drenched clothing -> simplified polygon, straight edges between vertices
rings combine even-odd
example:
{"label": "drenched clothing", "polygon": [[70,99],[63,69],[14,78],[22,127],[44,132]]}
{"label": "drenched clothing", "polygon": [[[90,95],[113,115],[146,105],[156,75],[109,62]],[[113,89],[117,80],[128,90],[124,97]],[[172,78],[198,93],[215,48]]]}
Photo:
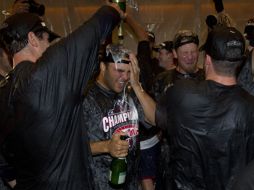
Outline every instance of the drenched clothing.
{"label": "drenched clothing", "polygon": [[254,188],[254,161],[253,161],[248,164],[248,165],[242,172],[241,171],[237,177],[236,176],[235,183],[233,185],[233,186],[232,190],[253,190]]}
{"label": "drenched clothing", "polygon": [[211,81],[178,80],[173,87],[169,88],[166,94],[160,101],[157,106],[156,115],[156,121],[157,125],[166,129],[170,148],[170,170],[172,175],[173,185],[172,189],[191,190],[218,190],[231,189],[233,180],[238,172],[246,166],[248,162],[254,158],[254,130],[253,126],[254,118],[254,98],[237,85],[227,86]]}
{"label": "drenched clothing", "polygon": [[[39,60],[35,63],[25,61],[18,64],[13,72],[13,79],[6,85],[11,85],[11,90],[9,94],[9,104],[6,110],[12,109],[13,113],[12,117],[15,122],[3,145],[4,152],[8,162],[15,167],[17,174],[17,185],[14,189],[21,190],[76,190],[93,189],[93,180],[89,166],[89,158],[90,152],[86,134],[82,128],[85,127],[82,112],[82,99],[85,88],[92,72],[97,62],[98,50],[100,43],[113,29],[120,19],[119,13],[113,8],[108,6],[104,6],[89,20],[68,36],[53,46],[48,48]],[[1,123],[1,128],[8,126],[8,123]]]}
{"label": "drenched clothing", "polygon": [[247,52],[246,55],[246,61],[245,61],[243,66],[240,71],[238,78],[238,82],[241,86],[243,88],[251,94],[254,95],[254,91],[253,68],[252,58],[254,55],[252,55],[253,53],[253,48],[252,50]]}
{"label": "drenched clothing", "polygon": [[[153,85],[153,91],[156,101],[160,101],[159,100],[166,92],[168,88],[174,85],[175,81],[182,79],[187,80],[191,80],[200,81],[205,79],[205,74],[203,69],[199,69],[196,73],[187,74],[183,74],[179,72],[175,69],[171,69],[158,74]],[[170,186],[168,181],[168,177],[169,179],[171,175],[168,168],[170,155],[170,150],[167,141],[165,133],[165,131],[164,130],[162,134],[161,149],[161,156],[159,173],[160,175],[160,179],[156,185],[156,190],[165,190],[169,188]]]}
{"label": "drenched clothing", "polygon": [[[104,88],[96,82],[91,87],[86,96],[83,103],[84,115],[86,123],[84,127],[88,127],[88,132],[89,140],[92,142],[102,141],[111,139],[113,134],[121,131],[126,132],[130,138],[128,138],[129,144],[130,145],[128,154],[127,159],[127,168],[126,181],[123,187],[124,190],[138,190],[138,166],[139,158],[138,121],[144,122],[144,115],[140,106],[137,106],[136,98],[129,95],[117,94]],[[109,176],[109,172],[110,164],[113,158],[108,154],[93,155],[92,171],[94,175],[96,190],[109,190],[113,189],[108,183]]]}
{"label": "drenched clothing", "polygon": [[4,157],[0,154],[0,190],[9,190],[11,189],[7,184],[8,181],[11,181],[15,179],[15,173],[13,167],[12,167],[5,161]]}

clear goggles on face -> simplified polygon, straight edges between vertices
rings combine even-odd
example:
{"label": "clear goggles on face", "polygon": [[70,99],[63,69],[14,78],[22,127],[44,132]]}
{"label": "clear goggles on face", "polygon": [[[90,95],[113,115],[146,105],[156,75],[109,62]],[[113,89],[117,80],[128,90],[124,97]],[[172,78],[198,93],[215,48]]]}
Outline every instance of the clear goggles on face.
{"label": "clear goggles on face", "polygon": [[193,32],[189,30],[182,30],[178,32],[175,37],[174,44],[174,48],[176,49],[181,46],[185,44],[191,43],[195,43],[195,44],[199,45],[199,39],[197,35]]}

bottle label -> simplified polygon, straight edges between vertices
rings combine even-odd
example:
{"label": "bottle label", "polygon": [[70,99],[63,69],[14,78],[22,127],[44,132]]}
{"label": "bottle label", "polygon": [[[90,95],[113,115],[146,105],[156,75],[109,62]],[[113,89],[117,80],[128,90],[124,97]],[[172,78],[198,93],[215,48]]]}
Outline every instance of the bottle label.
{"label": "bottle label", "polygon": [[[117,181],[117,185],[123,184],[125,182],[126,176],[126,172],[123,172],[119,173],[119,175]],[[110,170],[109,174],[109,178],[111,182],[113,182],[112,179],[112,171]]]}
{"label": "bottle label", "polygon": [[118,184],[121,184],[125,182],[126,174],[126,172],[121,172],[119,175]]}

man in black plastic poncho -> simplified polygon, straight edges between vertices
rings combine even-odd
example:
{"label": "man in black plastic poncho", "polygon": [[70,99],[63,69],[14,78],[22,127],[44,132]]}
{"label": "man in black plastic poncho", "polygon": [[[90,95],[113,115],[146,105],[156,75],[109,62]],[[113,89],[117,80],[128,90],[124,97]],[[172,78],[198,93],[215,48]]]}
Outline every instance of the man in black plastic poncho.
{"label": "man in black plastic poncho", "polygon": [[245,44],[244,39],[240,32],[233,28],[218,27],[209,33],[204,47],[205,51],[205,60],[204,67],[206,75],[206,81],[201,81],[181,80],[177,81],[173,87],[169,88],[165,97],[161,99],[157,106],[156,117],[156,125],[166,128],[170,147],[170,168],[172,176],[171,180],[173,185],[172,189],[191,190],[218,190],[231,189],[233,181],[238,172],[254,158],[254,130],[253,126],[254,118],[254,98],[236,84],[236,74],[238,69],[242,63],[245,49]]}
{"label": "man in black plastic poncho", "polygon": [[21,13],[13,15],[6,19],[0,27],[0,39],[8,53],[12,56],[14,69],[6,80],[6,85],[2,86],[0,90],[0,94],[1,98],[6,98],[0,107],[1,108],[0,131],[3,152],[9,163],[14,166],[17,173],[17,184],[15,189],[47,190],[74,190],[93,189],[93,179],[91,178],[89,166],[89,157],[90,153],[86,136],[82,135],[82,128],[84,125],[82,114],[82,98],[85,87],[97,62],[97,56],[99,45],[108,35],[120,20],[120,15],[124,16],[123,12],[118,8],[117,4],[109,4],[109,6],[104,6],[97,11],[91,18],[71,34],[54,45],[49,47],[51,41],[58,36],[48,29],[43,21],[36,15],[29,13]]}

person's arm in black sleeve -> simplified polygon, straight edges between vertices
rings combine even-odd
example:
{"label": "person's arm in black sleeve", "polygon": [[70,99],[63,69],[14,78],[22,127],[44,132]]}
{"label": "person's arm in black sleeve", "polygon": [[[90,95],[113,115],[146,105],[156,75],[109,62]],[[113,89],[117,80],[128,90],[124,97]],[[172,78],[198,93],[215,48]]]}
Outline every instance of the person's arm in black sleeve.
{"label": "person's arm in black sleeve", "polygon": [[224,9],[223,0],[213,0],[215,5],[215,8],[217,13],[221,13]]}
{"label": "person's arm in black sleeve", "polygon": [[[65,92],[66,97],[66,89],[73,94],[80,96],[83,94],[86,85],[95,67],[98,63],[97,59],[98,55],[98,51],[100,43],[111,33],[113,29],[119,22],[121,18],[118,10],[110,6],[103,6],[86,22],[82,25],[76,30],[64,39],[63,38],[60,42],[49,48],[39,61],[39,63],[41,62],[42,69],[46,67],[48,76],[48,79],[58,83],[58,87],[62,89],[61,92]],[[52,85],[49,83],[45,85]]]}
{"label": "person's arm in black sleeve", "polygon": [[238,84],[252,95],[254,95],[254,85],[252,69],[252,63],[254,59],[254,52],[253,50],[247,54],[246,59],[243,63],[243,65],[238,75],[237,82],[238,80]]}
{"label": "person's arm in black sleeve", "polygon": [[147,32],[142,25],[135,20],[130,14],[128,14],[125,20],[125,21],[130,27],[133,31],[137,37],[139,42],[138,44],[137,53],[137,58],[139,63],[140,71],[140,81],[144,90],[148,92],[148,94],[151,90],[152,82],[153,81],[151,75],[152,77],[152,71],[151,64],[152,60],[151,56],[152,52],[148,38],[148,36]]}
{"label": "person's arm in black sleeve", "polygon": [[166,129],[167,125],[167,96],[165,95],[160,98],[160,99],[157,103],[155,114],[155,122],[156,126],[157,126],[163,129]]}
{"label": "person's arm in black sleeve", "polygon": [[142,86],[150,95],[152,95],[154,94],[151,94],[152,90],[152,85],[154,81],[152,68],[152,64],[151,51],[150,45],[148,41],[142,41],[138,43],[137,58],[139,62],[140,72],[140,79]]}
{"label": "person's arm in black sleeve", "polygon": [[138,41],[148,41],[148,35],[146,31],[142,25],[135,20],[132,16],[133,15],[127,14],[125,21],[128,25],[133,31],[137,37],[138,39]]}

